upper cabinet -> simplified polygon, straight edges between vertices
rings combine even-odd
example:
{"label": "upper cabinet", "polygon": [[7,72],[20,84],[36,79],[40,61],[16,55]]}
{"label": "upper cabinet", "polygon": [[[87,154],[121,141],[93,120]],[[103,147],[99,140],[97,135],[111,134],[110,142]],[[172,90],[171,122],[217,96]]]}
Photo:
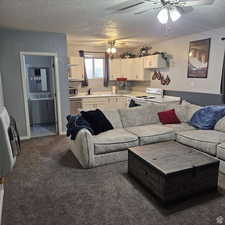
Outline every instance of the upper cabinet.
{"label": "upper cabinet", "polygon": [[164,60],[160,54],[156,54],[158,55],[152,55],[144,57],[144,68],[147,69],[156,69],[165,68],[167,66],[166,63],[165,58]]}
{"label": "upper cabinet", "polygon": [[84,78],[84,62],[82,57],[76,57],[72,56],[74,57],[69,57],[69,79],[79,80],[83,80]]}
{"label": "upper cabinet", "polygon": [[117,58],[119,59],[113,59],[109,61],[109,66],[110,80],[115,80],[118,78],[116,77],[121,77],[121,59]]}
{"label": "upper cabinet", "polygon": [[127,80],[135,81],[139,81],[150,80],[151,71],[149,70],[145,70],[144,67],[144,59],[142,56],[142,58],[138,58],[118,59],[114,59],[110,60],[110,80],[116,80],[118,76],[119,77],[123,77],[127,78]]}

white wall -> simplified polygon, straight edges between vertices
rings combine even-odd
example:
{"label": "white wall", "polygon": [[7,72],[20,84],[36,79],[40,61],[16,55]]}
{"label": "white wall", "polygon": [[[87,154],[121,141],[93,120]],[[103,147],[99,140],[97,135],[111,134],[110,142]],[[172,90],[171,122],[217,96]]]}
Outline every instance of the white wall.
{"label": "white wall", "polygon": [[[205,93],[220,94],[220,87],[222,71],[224,53],[225,49],[225,41],[221,41],[221,37],[225,37],[225,27],[213,30],[197,34],[193,34],[188,36],[185,36],[155,44],[153,44],[153,51],[167,52],[169,54],[173,57],[169,70],[164,71],[163,74],[169,74],[171,79],[171,83],[167,86],[162,86],[158,80],[151,81],[151,87],[160,87],[164,89],[171,90],[181,91],[200,92]],[[187,78],[188,60],[189,42],[196,40],[205,39],[207,38],[211,38],[211,45],[209,62],[208,75],[208,79],[191,78]]]}
{"label": "white wall", "polygon": [[0,106],[4,105],[3,92],[2,81],[1,76],[1,72],[0,75]]}

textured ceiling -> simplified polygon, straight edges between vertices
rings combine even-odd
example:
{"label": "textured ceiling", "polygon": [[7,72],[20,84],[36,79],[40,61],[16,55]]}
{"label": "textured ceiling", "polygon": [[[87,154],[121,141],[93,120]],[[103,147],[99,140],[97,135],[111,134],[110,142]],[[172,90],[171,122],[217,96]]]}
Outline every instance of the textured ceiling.
{"label": "textured ceiling", "polygon": [[70,42],[75,42],[83,45],[88,44],[105,45],[108,40],[123,38],[128,38],[120,42],[122,47],[128,45],[132,46],[139,45],[142,43],[148,43],[183,35],[194,33],[225,26],[225,0],[215,0],[215,4],[208,6],[201,6],[195,7],[193,11],[182,16],[182,18],[175,23],[166,26],[159,23],[156,17],[158,10],[149,12],[145,14],[135,15],[132,12],[120,14],[115,14],[105,9],[125,1],[123,0],[0,0],[0,27],[14,28],[19,29],[41,31],[69,33],[69,38]]}

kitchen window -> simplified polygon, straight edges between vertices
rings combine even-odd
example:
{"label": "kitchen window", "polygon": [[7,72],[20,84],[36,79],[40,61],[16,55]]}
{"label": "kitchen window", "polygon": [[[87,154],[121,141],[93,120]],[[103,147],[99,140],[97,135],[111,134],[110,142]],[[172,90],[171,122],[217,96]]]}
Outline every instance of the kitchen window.
{"label": "kitchen window", "polygon": [[85,66],[88,80],[89,79],[103,79],[104,75],[104,64],[105,62],[104,58],[98,58],[90,57],[86,57],[85,60]]}

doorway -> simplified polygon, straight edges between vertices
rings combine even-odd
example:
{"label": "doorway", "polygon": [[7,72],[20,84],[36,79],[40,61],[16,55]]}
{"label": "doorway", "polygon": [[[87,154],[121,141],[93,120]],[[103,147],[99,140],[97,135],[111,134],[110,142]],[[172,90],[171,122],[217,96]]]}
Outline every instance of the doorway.
{"label": "doorway", "polygon": [[58,73],[57,56],[53,54],[33,53],[25,52],[27,53],[21,53],[21,63],[23,82],[24,97],[25,103],[26,118],[27,130],[28,138],[55,135],[60,133],[60,127],[59,118],[60,114],[59,107],[59,95],[57,95],[58,91]]}

